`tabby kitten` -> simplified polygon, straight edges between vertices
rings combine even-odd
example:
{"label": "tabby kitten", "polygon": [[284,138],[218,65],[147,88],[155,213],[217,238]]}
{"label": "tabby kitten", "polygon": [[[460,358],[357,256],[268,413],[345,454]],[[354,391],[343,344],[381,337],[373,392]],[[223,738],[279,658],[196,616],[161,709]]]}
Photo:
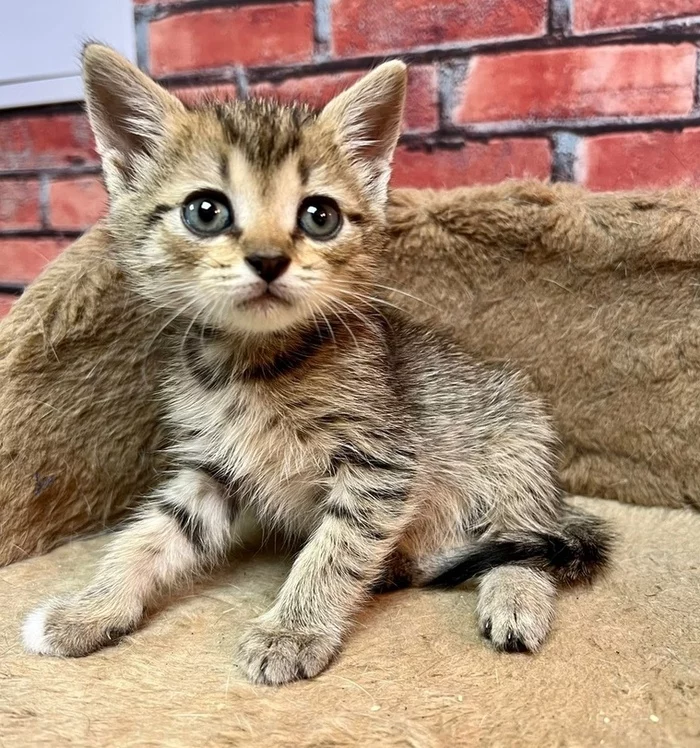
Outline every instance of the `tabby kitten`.
{"label": "tabby kitten", "polygon": [[131,524],[117,534],[89,587],[71,598],[50,601],[28,618],[24,630],[25,647],[41,654],[83,656],[135,630],[157,594],[211,567],[226,556],[241,509],[253,509],[262,522],[306,540],[272,609],[252,623],[239,648],[239,664],[252,682],[278,684],[318,675],[340,649],[361,606],[374,589],[402,584],[457,584],[474,575],[479,579],[477,614],[482,632],[500,650],[537,650],[551,626],[556,580],[588,579],[606,559],[607,537],[599,522],[565,507],[555,479],[555,436],[541,404],[528,395],[519,376],[474,361],[439,331],[418,326],[382,301],[381,273],[390,164],[399,133],[406,86],[405,65],[395,61],[380,66],[317,113],[299,105],[285,106],[250,100],[188,108],[107,47],[88,45],[83,56],[88,111],[102,158],[111,205],[108,221],[122,266],[148,301],[170,310],[184,324],[163,389],[175,441],[175,468]]}

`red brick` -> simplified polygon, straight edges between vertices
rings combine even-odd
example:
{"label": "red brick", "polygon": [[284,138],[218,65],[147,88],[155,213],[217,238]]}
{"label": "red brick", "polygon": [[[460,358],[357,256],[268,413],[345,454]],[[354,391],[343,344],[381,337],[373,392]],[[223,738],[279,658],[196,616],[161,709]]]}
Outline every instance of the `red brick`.
{"label": "red brick", "polygon": [[603,28],[607,29],[651,23],[657,21],[695,15],[700,15],[700,0],[576,0],[574,4],[574,16],[573,23],[575,32],[588,31]]}
{"label": "red brick", "polygon": [[615,46],[522,52],[477,57],[473,62],[453,114],[454,120],[463,124],[488,121],[565,119],[600,116],[683,115],[692,109],[696,59],[696,48],[690,44]]}
{"label": "red brick", "polygon": [[335,0],[332,5],[332,45],[335,56],[347,56],[402,51],[418,47],[452,44],[483,39],[539,36],[545,31],[546,0],[492,0],[427,2],[423,0]]}
{"label": "red brick", "polygon": [[251,95],[258,97],[273,97],[283,102],[300,101],[318,109],[343,90],[350,86],[362,76],[362,71],[333,74],[327,74],[296,78],[290,78],[278,83],[264,82],[252,86],[250,90]]}
{"label": "red brick", "polygon": [[41,220],[39,196],[39,182],[35,179],[0,179],[0,229],[4,230],[21,229],[34,229],[41,227]]}
{"label": "red brick", "polygon": [[411,150],[401,145],[397,150],[394,164],[392,184],[397,187],[448,188],[464,185],[496,183],[509,178],[549,178],[551,167],[551,154],[547,139],[513,139],[494,139],[486,143],[467,143],[460,149],[437,149],[431,152]]}
{"label": "red brick", "polygon": [[63,248],[69,244],[70,240],[47,238],[7,238],[0,237],[0,281],[26,283],[34,279],[49,262],[59,255]]}
{"label": "red brick", "polygon": [[99,177],[88,176],[84,177],[57,179],[50,184],[49,201],[50,224],[53,228],[61,230],[83,230],[91,226],[105,214],[107,203],[107,195],[104,187]]}
{"label": "red brick", "polygon": [[235,84],[214,84],[186,87],[170,88],[170,91],[177,96],[188,105],[195,106],[209,100],[222,101],[231,100],[237,98],[237,90]]}
{"label": "red brick", "polygon": [[49,116],[12,117],[0,120],[0,169],[11,170],[61,167],[99,163],[86,116],[79,114],[60,114]]}
{"label": "red brick", "polygon": [[160,76],[201,69],[235,65],[259,65],[301,62],[311,59],[313,51],[313,8],[310,1],[220,8],[194,12],[186,12],[154,21],[149,25],[151,73]]}
{"label": "red brick", "polygon": [[700,128],[693,128],[680,132],[647,132],[607,134],[590,138],[583,142],[580,149],[579,178],[586,186],[598,190],[613,190],[652,187],[656,188],[684,184],[700,185]]}
{"label": "red brick", "polygon": [[[291,78],[279,83],[262,83],[252,87],[251,94],[258,96],[273,96],[282,101],[299,100],[307,103],[316,108],[320,108],[332,98],[343,90],[351,85],[363,75],[363,71],[318,75],[300,78]],[[435,130],[438,124],[437,103],[438,99],[437,84],[437,70],[431,66],[414,66],[409,68],[408,91],[407,103],[403,125],[405,130],[418,131]]]}
{"label": "red brick", "polygon": [[0,318],[4,317],[10,310],[10,308],[17,298],[16,296],[5,294],[0,294]]}

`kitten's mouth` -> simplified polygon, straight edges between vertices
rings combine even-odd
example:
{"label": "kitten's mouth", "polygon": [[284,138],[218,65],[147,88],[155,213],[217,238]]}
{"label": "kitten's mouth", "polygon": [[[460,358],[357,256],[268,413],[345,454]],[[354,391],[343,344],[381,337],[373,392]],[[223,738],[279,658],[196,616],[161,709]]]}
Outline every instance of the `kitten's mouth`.
{"label": "kitten's mouth", "polygon": [[239,306],[245,309],[253,309],[259,311],[264,311],[279,306],[290,306],[292,302],[282,296],[272,288],[268,286],[266,289],[256,296],[245,300],[239,303]]}

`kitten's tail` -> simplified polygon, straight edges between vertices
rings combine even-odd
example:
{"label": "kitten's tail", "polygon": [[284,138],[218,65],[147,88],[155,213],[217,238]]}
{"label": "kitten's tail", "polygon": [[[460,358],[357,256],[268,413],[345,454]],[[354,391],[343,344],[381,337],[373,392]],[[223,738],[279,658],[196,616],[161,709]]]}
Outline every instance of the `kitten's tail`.
{"label": "kitten's tail", "polygon": [[590,580],[608,564],[614,537],[603,520],[567,506],[560,530],[555,533],[526,532],[505,534],[477,542],[451,556],[424,584],[446,587],[451,587],[483,574],[495,567],[512,564],[539,568],[550,572],[561,582],[568,584]]}

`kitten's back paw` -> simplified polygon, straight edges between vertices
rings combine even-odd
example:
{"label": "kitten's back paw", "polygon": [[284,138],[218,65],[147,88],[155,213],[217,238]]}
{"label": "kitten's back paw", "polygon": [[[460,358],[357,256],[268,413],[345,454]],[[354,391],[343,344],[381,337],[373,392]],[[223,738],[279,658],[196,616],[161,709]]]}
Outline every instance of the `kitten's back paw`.
{"label": "kitten's back paw", "polygon": [[55,656],[76,657],[84,656],[117,642],[136,628],[139,620],[132,616],[127,618],[121,616],[118,621],[114,615],[101,615],[77,599],[64,601],[56,600],[48,603],[32,612],[26,619],[22,628],[22,640],[25,648],[29,653]]}
{"label": "kitten's back paw", "polygon": [[540,648],[550,630],[554,614],[555,585],[550,575],[540,570],[516,566],[505,566],[491,570],[480,581],[478,596],[477,613],[480,628],[484,637],[492,642],[495,649],[505,652],[535,652]]}

